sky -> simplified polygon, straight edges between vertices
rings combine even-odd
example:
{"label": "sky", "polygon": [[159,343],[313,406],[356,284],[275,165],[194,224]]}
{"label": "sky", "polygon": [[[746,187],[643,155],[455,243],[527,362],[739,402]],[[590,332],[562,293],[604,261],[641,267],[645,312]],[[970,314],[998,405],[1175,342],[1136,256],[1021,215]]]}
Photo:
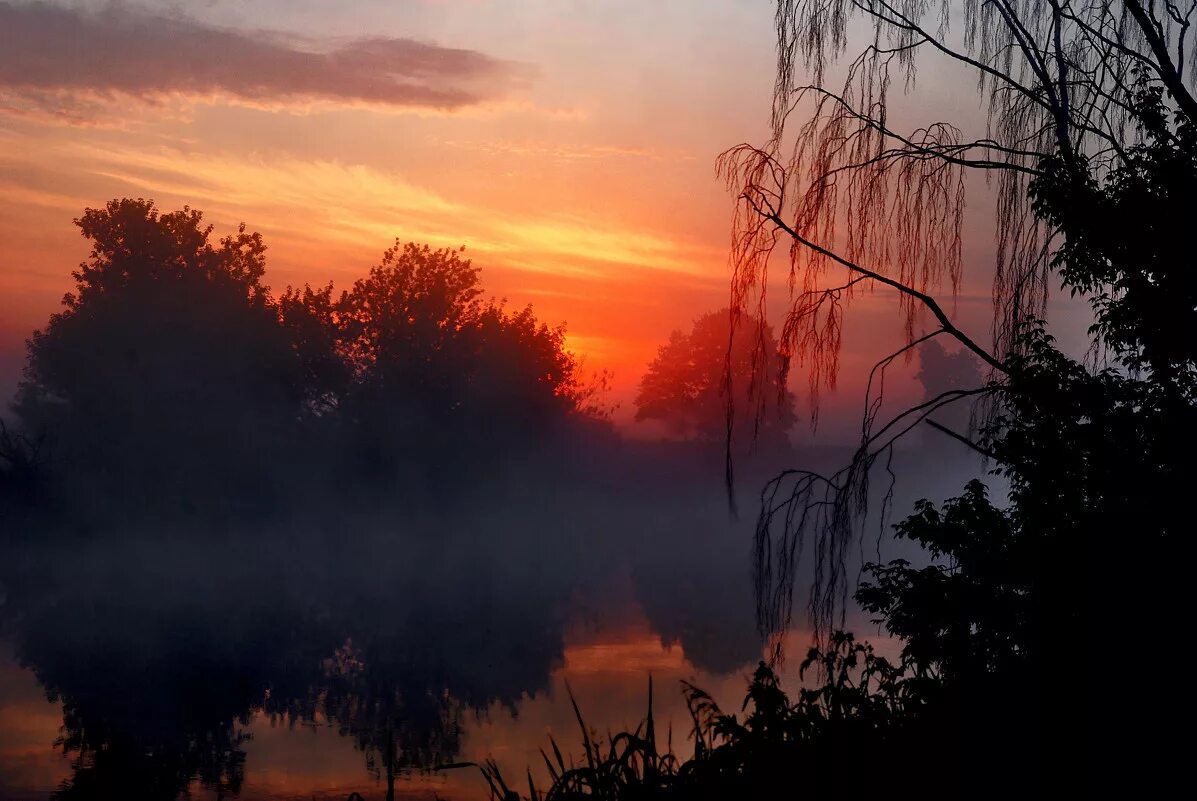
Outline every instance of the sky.
{"label": "sky", "polygon": [[70,272],[87,251],[71,222],[85,208],[119,196],[151,197],[164,209],[199,207],[220,233],[243,221],[263,233],[270,248],[268,282],[277,289],[302,282],[347,284],[366,271],[395,239],[464,246],[482,271],[486,291],[519,306],[531,302],[542,320],[567,323],[571,344],[593,369],[611,369],[624,395],[660,343],[703,311],[725,304],[729,199],[714,175],[714,159],[724,147],[764,135],[771,77],[770,14],[766,7],[744,2],[643,2],[564,0],[392,0],[157,3],[30,3],[1,0],[0,5],[0,331],[10,370],[29,331],[43,324],[70,286]]}
{"label": "sky", "polygon": [[[395,239],[468,248],[489,295],[533,306],[540,320],[568,325],[568,342],[591,371],[610,370],[617,421],[630,419],[635,385],[668,333],[727,303],[732,200],[713,169],[719,152],[736,144],[766,140],[774,67],[772,3],[729,0],[199,0],[193,2],[0,0],[0,393],[8,397],[20,372],[24,339],[56,309],[88,247],[70,222],[86,208],[123,196],[153,198],[163,210],[198,207],[222,234],[242,222],[263,233],[269,247],[267,282],[276,290],[307,282],[345,287],[368,270]],[[853,311],[843,357],[844,397],[858,415],[860,380],[901,330],[889,297],[874,295]],[[983,328],[988,323],[985,273],[967,272],[962,313]],[[977,110],[976,92],[937,92],[935,71],[923,83],[943,106]],[[987,261],[988,239],[980,251],[965,251],[968,260]]]}

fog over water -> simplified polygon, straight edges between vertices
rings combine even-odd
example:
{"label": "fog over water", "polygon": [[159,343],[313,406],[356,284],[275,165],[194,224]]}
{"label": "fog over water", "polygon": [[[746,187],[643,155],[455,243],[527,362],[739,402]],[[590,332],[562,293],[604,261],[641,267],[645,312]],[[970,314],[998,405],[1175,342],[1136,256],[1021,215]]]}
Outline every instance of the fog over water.
{"label": "fog over water", "polygon": [[[484,798],[486,784],[471,768],[428,772],[442,764],[495,758],[512,776],[542,769],[539,753],[551,733],[565,749],[581,747],[566,682],[592,728],[633,727],[645,716],[649,675],[656,684],[654,714],[684,753],[689,722],[678,682],[692,680],[734,711],[763,646],[756,630],[751,565],[754,490],[774,471],[767,463],[746,468],[740,475],[741,518],[730,516],[715,453],[682,443],[630,442],[616,439],[579,457],[532,459],[432,503],[325,510],[310,492],[255,525],[214,526],[193,517],[145,522],[114,537],[63,528],[24,532],[4,575],[0,787],[5,797],[96,797],[118,792],[169,799],[188,787],[199,796],[238,793],[245,798],[386,796],[389,765],[399,797]],[[901,455],[911,477],[898,486],[898,507],[952,486],[944,468],[969,457],[931,440]],[[808,451],[803,458],[833,468],[846,450]],[[868,634],[869,624],[852,612],[848,625]],[[886,558],[901,554],[893,543],[882,543]],[[796,631],[793,649],[800,653],[807,636]],[[797,658],[786,668],[787,681],[796,681]]]}

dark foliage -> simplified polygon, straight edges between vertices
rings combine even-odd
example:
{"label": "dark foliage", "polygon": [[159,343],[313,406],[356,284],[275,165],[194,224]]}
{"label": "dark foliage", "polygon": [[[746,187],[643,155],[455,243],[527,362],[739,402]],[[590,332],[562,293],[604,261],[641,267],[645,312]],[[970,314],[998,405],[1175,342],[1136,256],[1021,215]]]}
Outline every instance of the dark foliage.
{"label": "dark foliage", "polygon": [[76,223],[92,245],[91,255],[74,274],[76,290],[64,298],[62,310],[28,341],[29,361],[14,406],[26,432],[47,438],[50,459],[69,485],[72,499],[99,515],[102,507],[198,513],[200,503],[208,514],[253,512],[272,500],[260,481],[279,447],[292,442],[303,378],[262,280],[265,248],[260,237],[243,230],[214,244],[199,212],[189,209],[161,215],[150,201],[125,199],[86,212]]}
{"label": "dark foliage", "polygon": [[[529,772],[526,797],[538,801],[571,801],[575,799],[690,799],[777,798],[806,792],[814,796],[887,790],[887,784],[901,776],[901,797],[956,798],[967,768],[957,761],[965,750],[949,739],[943,726],[929,726],[923,685],[848,633],[836,632],[823,650],[812,648],[801,665],[800,675],[823,678],[801,690],[793,701],[781,687],[776,672],[762,661],[752,676],[739,715],[725,713],[707,693],[687,683],[683,689],[691,716],[693,755],[685,760],[674,752],[671,731],[663,744],[652,712],[653,688],[650,680],[647,716],[636,729],[600,738],[587,727],[582,712],[574,706],[582,738],[583,762],[568,762],[554,738],[543,755],[550,785],[542,792]],[[496,801],[522,797],[492,761],[480,767]]]}
{"label": "dark foliage", "polygon": [[[1172,109],[1159,85],[1143,81],[1127,110],[1141,138],[1121,153],[1118,165],[1102,174],[1077,152],[1044,155],[1028,188],[1035,216],[1061,237],[1050,264],[1066,290],[1089,297],[1094,318],[1086,363],[1063,353],[1040,321],[1026,319],[1012,328],[1013,343],[984,387],[991,409],[972,447],[987,457],[1006,498],[995,504],[979,480],[940,507],[924,501],[896,529],[897,537],[919,544],[932,560],[926,567],[899,560],[868,566],[855,600],[903,645],[899,685],[917,705],[902,710],[918,722],[909,740],[946,755],[959,780],[983,776],[986,792],[1066,790],[1095,769],[1094,758],[1117,741],[1120,756],[1140,769],[1139,788],[1163,786],[1175,764],[1177,746],[1165,721],[1180,710],[1134,701],[1103,710],[1097,675],[1113,667],[1097,657],[1117,631],[1147,643],[1167,641],[1182,625],[1187,608],[1185,538],[1191,513],[1186,492],[1197,435],[1197,356],[1188,333],[1197,305],[1193,281],[1191,236],[1183,219],[1197,192],[1197,143],[1189,120]],[[786,511],[789,519],[818,514],[821,502],[841,511],[868,493],[865,478],[880,447],[867,435],[854,468],[834,476],[828,497],[803,496]],[[884,428],[895,428],[903,418],[920,421],[957,390],[950,386]],[[856,523],[847,513],[827,516],[839,537]],[[1102,737],[1113,731],[1136,732],[1133,742]]]}

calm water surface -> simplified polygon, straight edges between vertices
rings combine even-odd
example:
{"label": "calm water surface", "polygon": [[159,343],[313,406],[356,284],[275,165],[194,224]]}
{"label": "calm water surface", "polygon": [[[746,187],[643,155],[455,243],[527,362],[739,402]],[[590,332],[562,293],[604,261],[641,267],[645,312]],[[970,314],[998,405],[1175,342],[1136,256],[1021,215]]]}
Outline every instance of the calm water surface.
{"label": "calm water surface", "polygon": [[[675,744],[685,752],[688,718],[680,691],[681,679],[700,684],[731,709],[736,709],[748,667],[728,673],[699,670],[687,657],[682,645],[667,646],[645,621],[630,620],[622,627],[568,635],[560,662],[552,668],[544,687],[511,703],[494,702],[461,716],[457,749],[441,756],[473,761],[494,758],[509,776],[522,778],[527,765],[542,776],[540,750],[551,733],[565,747],[580,753],[580,738],[567,693],[567,681],[589,724],[601,731],[639,724],[646,711],[646,679],[650,672],[657,687],[653,710],[658,721],[672,727]],[[303,721],[274,718],[258,706],[236,725],[248,738],[238,748],[245,756],[237,796],[247,799],[343,799],[356,790],[367,799],[386,798],[385,769],[335,720],[320,712]],[[4,687],[0,705],[0,789],[4,798],[50,798],[59,789],[73,785],[80,757],[54,744],[63,738],[63,704],[49,701],[33,673],[17,666],[8,653],[0,670]],[[486,799],[486,786],[478,773],[463,769],[444,772],[408,771],[396,779],[396,798]],[[185,783],[194,798],[231,797],[231,788],[207,787],[197,779]]]}
{"label": "calm water surface", "polygon": [[[186,519],[131,526],[116,533],[50,529],[19,533],[0,570],[0,799],[173,799],[177,798],[344,799],[356,791],[365,798],[486,799],[487,786],[476,769],[437,770],[446,764],[494,758],[513,781],[545,776],[540,752],[552,734],[567,754],[581,755],[581,738],[568,695],[571,688],[589,726],[600,733],[634,727],[645,717],[649,676],[654,681],[657,728],[686,756],[690,721],[680,689],[683,679],[706,689],[728,712],[739,712],[748,675],[761,656],[751,575],[753,519],[732,519],[717,481],[704,474],[661,487],[637,476],[572,483],[547,493],[516,477],[489,496],[475,492],[466,503],[430,502],[423,511],[311,512],[301,496],[270,525],[221,527]],[[782,680],[797,682],[795,658]],[[849,626],[869,634],[867,622],[849,619]]]}
{"label": "calm water surface", "polygon": [[467,525],[455,511],[413,520],[355,518],[334,530],[189,530],[186,526],[147,527],[114,540],[45,533],[45,544],[25,549],[6,572],[0,646],[0,798],[268,798],[386,798],[390,783],[397,798],[483,799],[487,785],[474,769],[434,770],[441,764],[494,758],[511,778],[544,774],[540,750],[553,734],[567,753],[581,754],[581,739],[568,696],[567,683],[592,729],[634,728],[645,717],[649,676],[654,680],[658,726],[684,754],[689,724],[679,682],[692,680],[736,711],[749,673],[762,652],[753,621],[749,522],[730,520],[720,493],[704,491],[667,510],[625,516],[597,502],[584,517],[521,506],[521,526],[501,504],[471,513]]}

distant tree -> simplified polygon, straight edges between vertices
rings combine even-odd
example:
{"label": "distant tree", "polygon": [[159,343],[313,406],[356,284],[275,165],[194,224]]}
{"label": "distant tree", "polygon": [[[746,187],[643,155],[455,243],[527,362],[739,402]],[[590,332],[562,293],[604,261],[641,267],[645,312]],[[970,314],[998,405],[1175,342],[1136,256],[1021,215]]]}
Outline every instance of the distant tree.
{"label": "distant tree", "polygon": [[77,483],[78,494],[93,492],[113,508],[139,509],[151,504],[188,507],[259,504],[263,467],[275,456],[270,452],[288,438],[304,393],[302,371],[286,329],[280,326],[263,279],[265,247],[260,236],[244,229],[215,243],[200,212],[187,208],[163,215],[151,201],[124,199],[87,211],[75,223],[93,246],[89,257],[74,274],[75,291],[65,296],[62,310],[28,340],[28,362],[14,405],[25,430],[51,436],[56,460],[91,477]]}
{"label": "distant tree", "polygon": [[[11,431],[5,421],[0,417],[0,501],[18,500],[22,495],[27,496],[31,493],[43,467],[40,463],[40,452],[44,437],[36,439],[21,431]],[[30,496],[25,500],[33,500]]]}
{"label": "distant tree", "polygon": [[734,416],[732,441],[745,446],[759,438],[767,441],[784,436],[795,421],[794,398],[780,377],[782,364],[770,326],[752,316],[741,320],[732,337],[731,317],[727,309],[699,316],[689,334],[674,330],[642,378],[635,401],[637,421],[654,420],[662,422],[674,436],[711,442],[724,441],[728,435],[728,404],[727,385],[730,377]]}
{"label": "distant tree", "polygon": [[[914,378],[924,387],[922,401],[934,404],[935,400],[955,392],[972,392],[985,385],[985,377],[980,363],[966,348],[950,352],[935,338],[921,344],[918,349],[919,369]],[[970,405],[966,403],[955,403],[940,407],[928,418],[928,422],[940,430],[942,434],[928,433],[935,438],[932,442],[938,444],[949,442],[943,435],[948,433],[968,437],[972,426]]]}

